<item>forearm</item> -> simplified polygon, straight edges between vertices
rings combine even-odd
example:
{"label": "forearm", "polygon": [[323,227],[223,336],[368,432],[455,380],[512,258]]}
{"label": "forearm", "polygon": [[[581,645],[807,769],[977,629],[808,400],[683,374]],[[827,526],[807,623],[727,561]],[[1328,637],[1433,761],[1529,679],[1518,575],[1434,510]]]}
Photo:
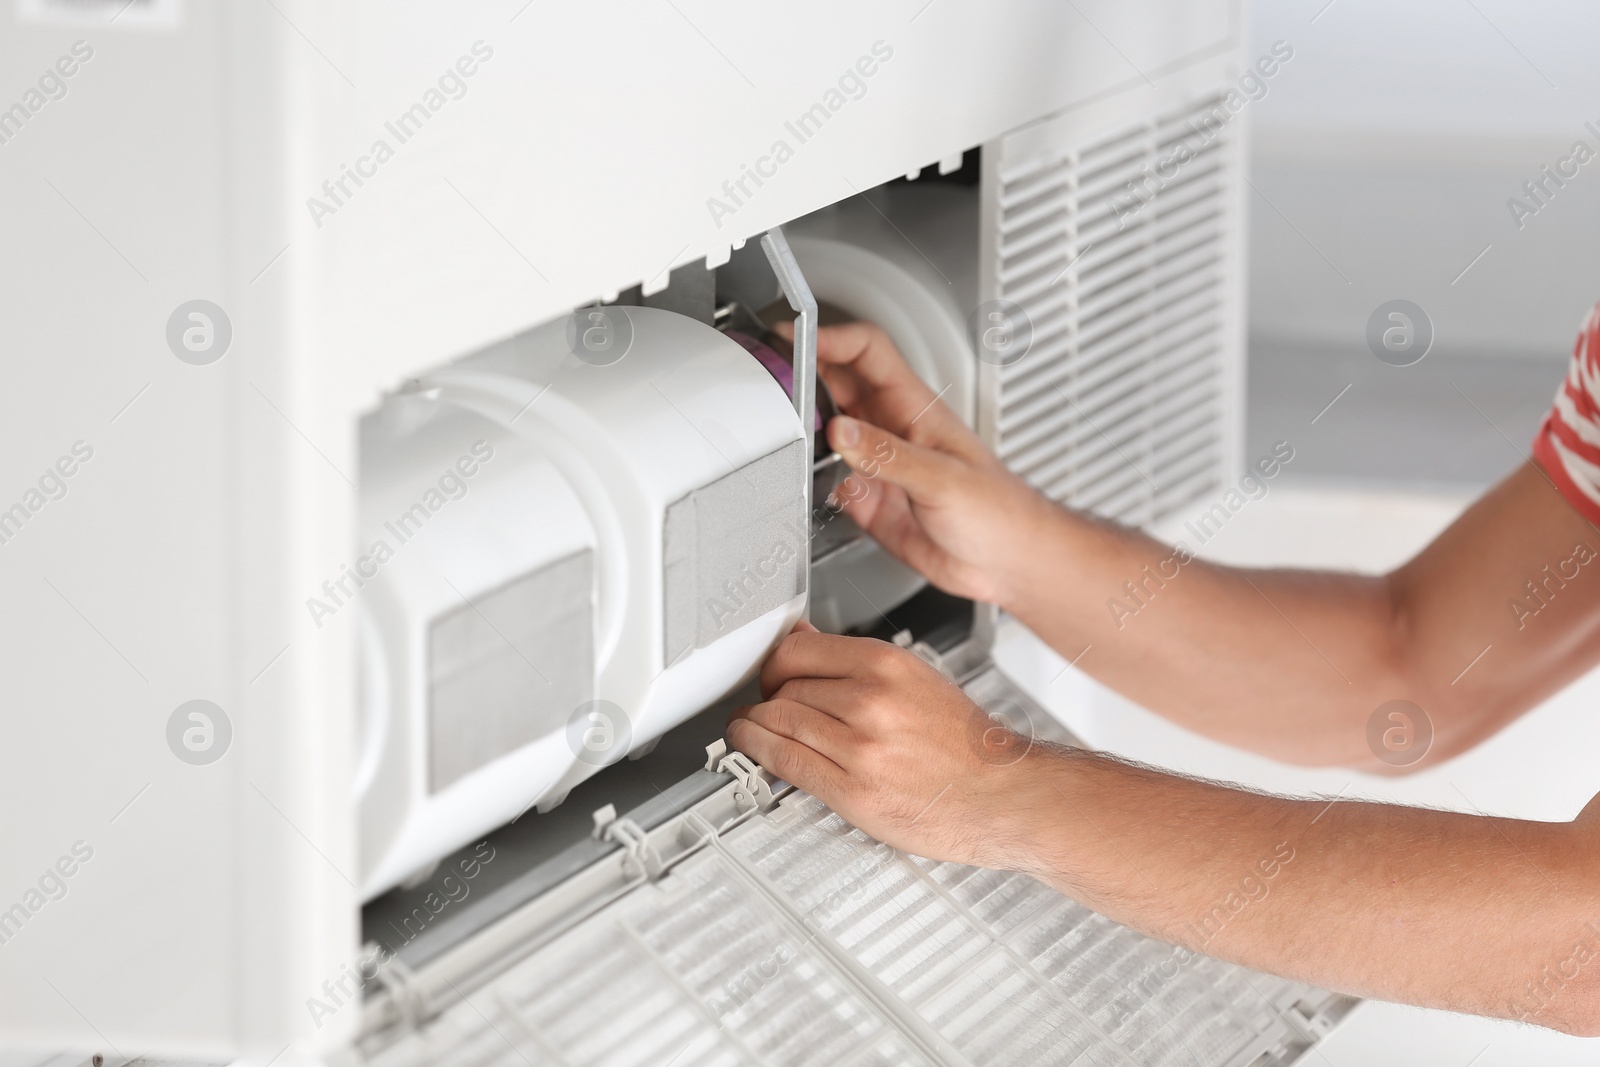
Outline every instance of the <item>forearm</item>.
{"label": "forearm", "polygon": [[1394,637],[1395,607],[1388,579],[1355,575],[1222,567],[1193,557],[1182,547],[1165,545],[1140,532],[1053,507],[1032,518],[1025,570],[1012,583],[1005,607],[1065,658],[1113,689],[1196,732],[1293,762],[1322,764],[1370,761],[1364,739],[1366,720],[1379,704],[1397,697],[1418,700]]}
{"label": "forearm", "polygon": [[1041,504],[1023,507],[1026,547],[1009,555],[1022,562],[1004,584],[1004,605],[1055,649],[1110,687],[1199,733],[1292,762],[1377,765],[1367,739],[1367,721],[1380,706],[1397,699],[1419,705],[1433,727],[1432,758],[1464,751],[1586,670],[1600,641],[1593,560],[1600,554],[1600,538],[1530,464],[1518,469],[1472,506],[1410,562],[1385,576],[1223,567],[1189,557],[1138,532]]}
{"label": "forearm", "polygon": [[1288,800],[1157,773],[1086,753],[1048,753],[1030,758],[1019,779],[1027,784],[1009,840],[1027,843],[1017,865],[1113,919],[1180,946],[1341,991],[1467,1012],[1517,1018],[1573,1032],[1592,1032],[1600,1023],[1600,878],[1587,825],[1533,823],[1365,803]]}

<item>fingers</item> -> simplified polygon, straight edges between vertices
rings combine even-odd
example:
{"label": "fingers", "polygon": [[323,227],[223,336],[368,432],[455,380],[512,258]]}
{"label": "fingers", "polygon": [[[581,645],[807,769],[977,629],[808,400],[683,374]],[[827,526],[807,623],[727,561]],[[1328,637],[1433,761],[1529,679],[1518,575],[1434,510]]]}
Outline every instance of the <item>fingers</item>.
{"label": "fingers", "polygon": [[[858,369],[864,373],[870,369],[879,376],[874,379],[881,384],[886,376],[894,376],[896,372],[895,362],[909,371],[893,342],[881,328],[872,323],[858,321],[818,328],[818,363],[837,364],[860,364]],[[772,329],[789,341],[793,342],[793,322],[781,319]]]}
{"label": "fingers", "polygon": [[[818,328],[818,371],[840,409],[928,443],[969,435],[959,418],[939,399],[939,394],[916,374],[887,334],[876,323],[854,322]],[[792,340],[792,324],[781,323],[778,332]]]}
{"label": "fingers", "polygon": [[843,509],[857,525],[896,558],[938,585],[947,580],[952,558],[929,535],[918,516],[912,510],[912,502],[904,490],[897,487],[878,485],[863,495],[844,498]]}
{"label": "fingers", "polygon": [[801,631],[784,638],[762,666],[762,700],[769,701],[783,683],[791,678],[848,678],[861,671],[878,648],[883,648],[883,642],[861,637],[841,637],[837,634]]}
{"label": "fingers", "polygon": [[930,443],[954,432],[951,422],[959,423],[936,390],[919,377],[885,333],[873,323],[850,323],[819,330],[818,355],[819,372],[841,411],[882,425],[894,432]]}
{"label": "fingers", "polygon": [[[926,404],[933,395],[910,368],[886,334],[873,324],[857,322],[819,328],[817,332],[818,371],[837,404],[848,410],[858,409],[875,397],[881,398],[887,391],[906,392],[910,398],[907,403]],[[793,324],[784,320],[774,330],[793,342]]]}
{"label": "fingers", "polygon": [[[784,682],[773,694],[770,703],[793,702],[848,726],[852,710],[861,707],[863,687],[852,679],[797,677]],[[843,765],[837,750],[824,750],[833,759]],[[778,730],[788,736],[803,739],[785,730]]]}
{"label": "fingers", "polygon": [[791,696],[781,696],[738,710],[733,717],[747,719],[778,735],[800,743],[839,765],[852,747],[852,736],[849,727],[839,719]]}
{"label": "fingers", "polygon": [[851,365],[865,379],[879,385],[889,384],[902,378],[910,370],[903,357],[885,331],[874,323],[857,321],[818,328],[818,361],[825,364]]}
{"label": "fingers", "polygon": [[774,732],[747,717],[736,717],[730,721],[727,731],[727,740],[734,749],[743,753],[772,774],[828,802],[834,786],[843,779],[843,771],[829,759],[805,745]]}
{"label": "fingers", "polygon": [[962,463],[947,453],[936,449],[914,444],[876,425],[846,416],[836,416],[827,426],[828,443],[854,469],[870,479],[877,479],[902,488],[918,502],[930,502],[950,487],[963,470]]}

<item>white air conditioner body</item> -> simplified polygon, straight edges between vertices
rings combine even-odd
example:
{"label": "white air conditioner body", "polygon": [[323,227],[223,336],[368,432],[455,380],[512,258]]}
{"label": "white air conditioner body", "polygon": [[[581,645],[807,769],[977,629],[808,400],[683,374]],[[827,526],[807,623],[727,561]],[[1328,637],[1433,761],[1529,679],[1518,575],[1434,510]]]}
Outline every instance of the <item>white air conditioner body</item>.
{"label": "white air conditioner body", "polygon": [[[9,736],[0,759],[0,807],[10,813],[0,854],[0,1034],[21,1046],[207,1058],[346,1055],[363,1026],[360,1011],[308,1012],[308,1002],[357,957],[362,901],[534,802],[510,777],[490,809],[426,802],[421,751],[404,767],[370,755],[375,730],[426,732],[421,719],[384,716],[380,691],[421,676],[397,661],[374,673],[373,644],[422,650],[426,619],[333,609],[323,588],[358,565],[389,510],[363,516],[362,492],[396,474],[363,448],[363,420],[417,389],[459,390],[459,417],[506,433],[526,465],[487,476],[549,492],[548,513],[572,517],[544,541],[500,545],[507,574],[603,547],[608,533],[561,447],[525,433],[511,393],[491,402],[473,373],[510,374],[493,353],[637,286],[646,300],[686,266],[717,267],[748,241],[896,178],[982,150],[973,221],[967,274],[931,299],[926,352],[946,351],[986,301],[1022,308],[1034,332],[1032,355],[1011,367],[980,361],[956,369],[955,404],[1012,465],[1055,498],[1136,523],[1152,522],[1230,476],[1238,461],[1242,362],[1242,116],[1229,115],[1152,203],[1129,215],[1112,205],[1222,104],[1241,67],[1238,0],[1087,2],[919,0],[889,9],[839,2],[761,10],[730,3],[592,5],[308,3],[218,5],[30,0],[0,42],[0,63],[20,85],[74,65],[0,144],[0,188],[10,205],[1,289],[13,382],[1,417],[0,552]],[[651,678],[672,668],[671,639],[654,632],[625,665],[603,630],[637,605],[596,576],[595,695],[654,693],[637,750],[737,682],[805,602],[776,601],[734,668]],[[638,473],[651,518],[637,567],[667,566],[648,544],[675,500],[801,436],[770,382],[762,410],[694,457],[682,485]],[[516,490],[480,485],[443,522],[518,522]],[[912,251],[873,276],[890,292],[941,258],[904,233]],[[191,748],[180,707],[198,699],[221,711]],[[416,595],[444,611],[443,585],[413,568]],[[432,478],[461,453],[453,443],[422,451]],[[794,226],[801,267],[822,238]],[[553,404],[539,431],[573,441]],[[408,508],[403,471],[381,502]],[[675,399],[666,383],[649,418],[667,419]],[[627,461],[646,471],[651,450],[635,440]],[[687,414],[700,437],[713,414]]]}

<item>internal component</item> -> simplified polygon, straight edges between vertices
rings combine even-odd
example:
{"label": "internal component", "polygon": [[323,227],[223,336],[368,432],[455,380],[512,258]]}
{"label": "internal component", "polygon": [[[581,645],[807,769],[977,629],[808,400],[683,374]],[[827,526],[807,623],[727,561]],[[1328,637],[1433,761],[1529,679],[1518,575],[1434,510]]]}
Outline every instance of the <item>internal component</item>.
{"label": "internal component", "polygon": [[701,322],[653,307],[582,309],[576,323],[553,322],[431,375],[386,402],[363,422],[362,555],[365,711],[357,789],[362,811],[363,895],[378,893],[532,806],[553,807],[573,785],[625,755],[645,750],[658,736],[740,684],[800,614],[806,589],[803,436],[794,409],[769,372],[736,343]]}

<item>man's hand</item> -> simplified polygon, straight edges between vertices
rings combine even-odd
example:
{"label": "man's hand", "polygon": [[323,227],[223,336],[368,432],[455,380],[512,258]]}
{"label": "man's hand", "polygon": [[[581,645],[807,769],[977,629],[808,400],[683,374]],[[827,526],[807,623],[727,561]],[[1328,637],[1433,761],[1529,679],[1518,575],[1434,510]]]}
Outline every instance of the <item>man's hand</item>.
{"label": "man's hand", "polygon": [[[1600,798],[1574,823],[1539,823],[1350,801],[1284,799],[1161,773],[1093,753],[1036,748],[1000,729],[953,685],[911,653],[879,641],[822,634],[802,624],[781,643],[761,675],[762,703],[737,711],[728,728],[729,743],[784,779],[810,792],[871,836],[914,855],[1030,873],[1106,916],[1176,945],[1337,990],[1434,1007],[1520,1019],[1585,1035],[1600,1035],[1600,927],[1592,917],[1600,885]],[[1193,958],[1175,949],[1175,967]]]}
{"label": "man's hand", "polygon": [[1032,773],[1040,753],[985,714],[961,690],[912,653],[882,641],[823,634],[801,622],[763,666],[760,680],[763,703],[737,710],[727,729],[730,744],[785,780],[820,798],[854,825],[890,845],[924,857],[1001,868],[1025,868],[1030,859],[1016,815],[1033,799],[1022,794],[1048,784]]}
{"label": "man's hand", "polygon": [[[843,414],[827,426],[828,443],[854,470],[865,492],[840,493],[846,513],[889,551],[948,593],[1006,605],[1026,578],[1020,571],[1039,527],[1048,523],[1056,510],[998,461],[925,382],[919,380],[882,329],[869,323],[851,323],[818,330],[818,371]],[[793,328],[781,323],[779,332],[790,337]]]}

